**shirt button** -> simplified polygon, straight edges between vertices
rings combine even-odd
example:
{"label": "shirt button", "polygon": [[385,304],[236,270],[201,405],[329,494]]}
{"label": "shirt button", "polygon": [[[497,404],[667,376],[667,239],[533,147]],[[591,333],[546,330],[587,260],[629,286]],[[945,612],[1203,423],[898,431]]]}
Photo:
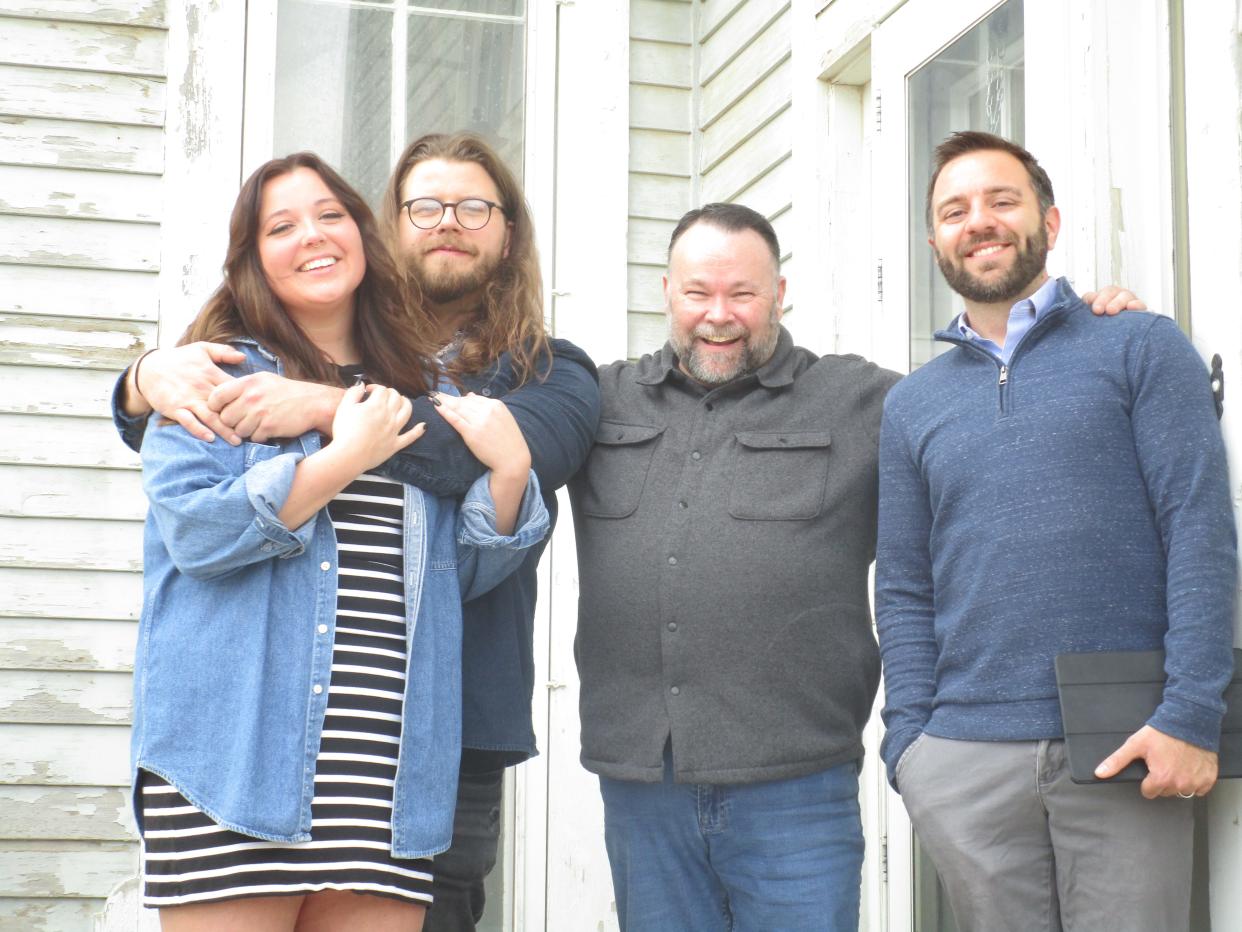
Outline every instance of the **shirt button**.
{"label": "shirt button", "polygon": [[676,622],[668,622],[667,627],[670,632],[674,632],[677,630],[678,626]]}
{"label": "shirt button", "polygon": [[328,561],[323,561],[320,565],[321,571],[328,571],[331,567],[331,563]]}
{"label": "shirt button", "polygon": [[313,687],[313,693],[317,695],[321,694],[323,691],[323,687],[319,684],[315,684]]}
{"label": "shirt button", "polygon": [[675,556],[669,556],[668,561],[669,565],[673,565],[673,566],[677,565],[677,560]]}
{"label": "shirt button", "polygon": [[682,509],[688,509],[688,503],[684,500],[680,500],[678,503],[678,507]]}
{"label": "shirt button", "polygon": [[272,551],[275,547],[274,543],[269,541],[263,544],[261,548],[263,551],[268,552]]}
{"label": "shirt button", "polygon": [[319,624],[317,630],[319,634],[326,634],[328,630],[327,624]]}
{"label": "shirt button", "polygon": [[492,393],[490,386],[486,386],[481,389],[480,394],[490,397]]}
{"label": "shirt button", "polygon": [[672,686],[670,690],[672,695],[676,696],[680,694],[680,688],[677,686]]}
{"label": "shirt button", "polygon": [[697,461],[701,460],[702,456],[700,452],[696,450],[692,452],[691,457],[693,460]]}

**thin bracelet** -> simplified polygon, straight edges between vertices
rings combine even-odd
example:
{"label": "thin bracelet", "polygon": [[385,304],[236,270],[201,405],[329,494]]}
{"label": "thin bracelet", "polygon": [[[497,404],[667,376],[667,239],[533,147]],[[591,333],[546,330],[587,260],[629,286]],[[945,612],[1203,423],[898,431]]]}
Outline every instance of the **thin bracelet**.
{"label": "thin bracelet", "polygon": [[132,365],[133,373],[133,382],[137,395],[141,401],[149,406],[149,403],[141,391],[138,379],[141,364],[145,358],[153,352],[155,352],[158,347],[146,350]]}

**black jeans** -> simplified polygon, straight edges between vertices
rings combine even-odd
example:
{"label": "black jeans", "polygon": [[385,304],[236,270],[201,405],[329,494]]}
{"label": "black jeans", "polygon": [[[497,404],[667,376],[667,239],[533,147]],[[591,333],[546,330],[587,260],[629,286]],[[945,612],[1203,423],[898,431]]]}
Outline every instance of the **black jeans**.
{"label": "black jeans", "polygon": [[496,864],[500,832],[503,785],[503,770],[482,773],[464,773],[460,774],[451,849],[434,857],[434,904],[427,914],[423,932],[473,932],[484,913],[485,900],[484,881]]}

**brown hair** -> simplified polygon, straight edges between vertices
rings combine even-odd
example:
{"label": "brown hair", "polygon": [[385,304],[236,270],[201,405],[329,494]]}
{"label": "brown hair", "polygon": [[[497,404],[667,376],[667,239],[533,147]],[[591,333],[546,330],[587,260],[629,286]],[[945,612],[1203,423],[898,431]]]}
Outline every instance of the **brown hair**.
{"label": "brown hair", "polygon": [[496,186],[510,231],[508,253],[484,289],[481,314],[472,326],[456,359],[448,366],[452,375],[478,372],[494,362],[503,352],[509,352],[519,381],[526,381],[536,374],[542,363],[544,374],[551,357],[543,315],[542,283],[531,215],[519,183],[495,151],[481,138],[467,132],[425,135],[410,143],[398,159],[386,189],[380,211],[382,223],[395,247],[400,222],[406,222],[401,206],[401,187],[415,164],[432,159],[474,163],[486,171]]}
{"label": "brown hair", "polygon": [[937,146],[934,152],[933,172],[927,188],[925,206],[925,220],[929,231],[933,230],[932,205],[933,191],[939,175],[947,164],[958,157],[977,151],[1003,151],[1015,157],[1026,170],[1039,204],[1041,216],[1055,203],[1052,185],[1048,175],[1030,152],[1021,146],[999,136],[981,131],[960,131],[952,134]]}
{"label": "brown hair", "polygon": [[355,295],[354,336],[367,377],[411,396],[425,392],[434,384],[434,349],[429,336],[435,327],[418,302],[406,300],[401,273],[368,205],[336,172],[314,153],[301,152],[265,162],[243,183],[230,218],[228,248],[223,268],[225,278],[181,337],[179,345],[200,340],[225,342],[247,335],[280,358],[290,376],[333,385],[341,382],[334,363],[311,341],[274,295],[261,266],[257,244],[263,188],[268,181],[303,167],[316,172],[358,226],[367,268]]}

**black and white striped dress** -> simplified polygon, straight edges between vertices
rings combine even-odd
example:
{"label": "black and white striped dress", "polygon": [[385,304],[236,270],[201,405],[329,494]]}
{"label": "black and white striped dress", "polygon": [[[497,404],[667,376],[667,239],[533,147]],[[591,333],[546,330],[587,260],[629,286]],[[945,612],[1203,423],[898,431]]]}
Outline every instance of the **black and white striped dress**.
{"label": "black and white striped dress", "polygon": [[391,821],[406,669],[406,627],[403,590],[403,485],[367,473],[349,485],[328,506],[338,542],[338,601],[329,695],[316,767],[310,842],[285,844],[259,840],[221,828],[156,774],[141,774],[144,852],[145,906],[160,907],[244,897],[307,893],[330,889],[382,895],[430,904],[433,868],[430,859],[396,859],[391,856]]}

